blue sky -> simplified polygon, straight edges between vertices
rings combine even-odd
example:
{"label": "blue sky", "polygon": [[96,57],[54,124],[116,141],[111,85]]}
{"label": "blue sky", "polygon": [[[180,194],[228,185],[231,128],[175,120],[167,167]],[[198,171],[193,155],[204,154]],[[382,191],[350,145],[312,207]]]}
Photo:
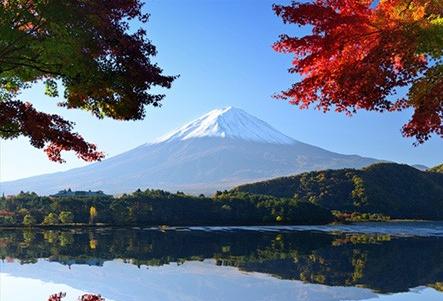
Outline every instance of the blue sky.
{"label": "blue sky", "polygon": [[[332,151],[348,154],[354,154],[413,164],[418,163],[432,166],[442,162],[443,139],[435,137],[425,144],[417,147],[412,146],[414,139],[406,139],[401,136],[400,128],[410,117],[410,112],[380,114],[376,113],[360,112],[351,118],[332,112],[325,114],[315,110],[301,110],[284,102],[273,99],[272,95],[289,87],[297,78],[287,73],[292,57],[274,52],[271,47],[281,33],[301,34],[302,30],[292,25],[285,25],[273,14],[272,5],[275,1],[261,0],[149,0],[144,9],[151,14],[151,20],[146,26],[150,38],[160,51],[153,60],[163,67],[167,75],[181,74],[171,90],[164,91],[167,96],[161,108],[148,108],[146,120],[135,122],[119,122],[111,120],[97,120],[90,113],[56,108],[57,100],[44,96],[42,86],[38,85],[22,94],[22,98],[31,101],[41,110],[57,113],[77,123],[75,129],[90,141],[95,143],[110,157],[147,142],[215,108],[230,106],[238,107],[266,121],[282,132],[298,140],[325,148]],[[0,178],[4,181],[86,165],[72,154],[65,154],[66,163],[62,165],[48,161],[44,153],[29,146],[26,138],[21,138],[11,141],[0,141]],[[280,0],[279,3],[288,3],[289,1]]]}

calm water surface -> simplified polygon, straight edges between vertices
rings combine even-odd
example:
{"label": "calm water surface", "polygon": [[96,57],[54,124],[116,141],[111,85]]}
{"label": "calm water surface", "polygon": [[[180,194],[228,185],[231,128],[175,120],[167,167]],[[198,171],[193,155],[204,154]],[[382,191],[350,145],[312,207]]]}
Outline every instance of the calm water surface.
{"label": "calm water surface", "polygon": [[399,222],[395,223],[361,224],[353,226],[261,227],[196,227],[172,229],[163,232],[155,229],[58,230],[54,231],[0,229],[0,301],[45,301],[49,294],[61,291],[69,293],[65,301],[72,301],[85,292],[101,293],[108,301],[137,301],[141,300],[182,301],[252,300],[305,301],[374,300],[387,301],[443,301],[443,223],[416,222],[412,223]]}

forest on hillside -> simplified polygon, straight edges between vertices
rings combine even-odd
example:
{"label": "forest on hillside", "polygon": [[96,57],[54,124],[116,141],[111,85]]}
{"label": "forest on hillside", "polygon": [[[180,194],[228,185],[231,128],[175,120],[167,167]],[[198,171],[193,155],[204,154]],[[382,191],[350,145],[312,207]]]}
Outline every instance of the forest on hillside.
{"label": "forest on hillside", "polygon": [[360,170],[352,169],[328,170],[310,172],[288,177],[283,177],[261,182],[239,186],[230,191],[234,194],[243,193],[249,193],[272,196],[282,198],[293,198],[297,200],[319,205],[326,209],[343,212],[372,213],[377,213],[398,219],[420,219],[439,220],[443,219],[443,174],[431,171],[423,172],[407,165],[388,163],[378,163]]}

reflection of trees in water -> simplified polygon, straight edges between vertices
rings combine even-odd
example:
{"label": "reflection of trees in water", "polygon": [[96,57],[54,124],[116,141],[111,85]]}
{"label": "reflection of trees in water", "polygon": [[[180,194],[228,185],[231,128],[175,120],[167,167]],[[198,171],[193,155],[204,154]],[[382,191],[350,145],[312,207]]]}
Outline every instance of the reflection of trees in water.
{"label": "reflection of trees in water", "polygon": [[18,259],[23,263],[34,263],[39,258],[44,258],[67,265],[78,264],[101,265],[106,261],[118,258],[135,265],[157,266],[174,262],[181,263],[192,260],[215,259],[217,265],[234,266],[245,271],[267,273],[279,278],[300,280],[311,283],[317,283],[336,286],[353,286],[360,285],[382,292],[400,292],[422,285],[427,285],[442,290],[443,276],[443,238],[394,238],[387,235],[337,235],[309,232],[281,233],[242,231],[229,232],[173,231],[107,230],[73,230],[61,231],[49,230],[43,231],[26,229],[24,230],[1,230],[0,235],[0,255],[2,259],[13,257]]}

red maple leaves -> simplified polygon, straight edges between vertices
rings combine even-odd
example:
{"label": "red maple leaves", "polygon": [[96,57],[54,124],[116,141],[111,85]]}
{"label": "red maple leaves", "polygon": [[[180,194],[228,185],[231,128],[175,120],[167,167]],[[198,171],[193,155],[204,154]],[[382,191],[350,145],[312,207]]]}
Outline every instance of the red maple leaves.
{"label": "red maple leaves", "polygon": [[[393,0],[382,1],[374,7],[373,1],[345,0],[317,0],[312,3],[302,3],[294,2],[288,6],[275,5],[274,10],[285,22],[311,26],[312,34],[301,37],[293,37],[282,35],[280,41],[273,46],[276,51],[295,54],[290,72],[302,74],[302,79],[277,97],[287,99],[293,104],[306,108],[313,104],[325,111],[332,109],[350,114],[360,109],[379,111],[390,111],[408,108],[414,109],[414,114],[410,122],[403,127],[403,135],[408,136],[415,136],[419,142],[425,141],[433,132],[443,137],[443,69],[431,63],[442,56],[441,45],[426,39],[434,20],[443,13],[442,1],[409,0],[411,1]],[[400,87],[411,87],[407,98],[396,97]]]}
{"label": "red maple leaves", "polygon": [[104,299],[99,295],[86,294],[82,296],[79,299],[79,301],[104,301]]}
{"label": "red maple leaves", "polygon": [[96,150],[96,146],[87,142],[78,134],[72,132],[72,123],[67,121],[56,115],[51,115],[37,111],[30,103],[25,103],[18,101],[9,101],[7,102],[0,102],[0,124],[3,134],[7,134],[11,137],[21,135],[29,137],[31,145],[40,148],[44,148],[50,160],[59,162],[63,162],[61,155],[61,151],[73,151],[82,159],[86,161],[94,161],[103,158],[103,153]]}
{"label": "red maple leaves", "polygon": [[[104,301],[106,300],[99,295],[89,294],[85,294],[78,298],[79,301]],[[62,301],[63,298],[66,297],[66,293],[59,292],[61,293],[54,294],[49,297],[48,301]]]}

